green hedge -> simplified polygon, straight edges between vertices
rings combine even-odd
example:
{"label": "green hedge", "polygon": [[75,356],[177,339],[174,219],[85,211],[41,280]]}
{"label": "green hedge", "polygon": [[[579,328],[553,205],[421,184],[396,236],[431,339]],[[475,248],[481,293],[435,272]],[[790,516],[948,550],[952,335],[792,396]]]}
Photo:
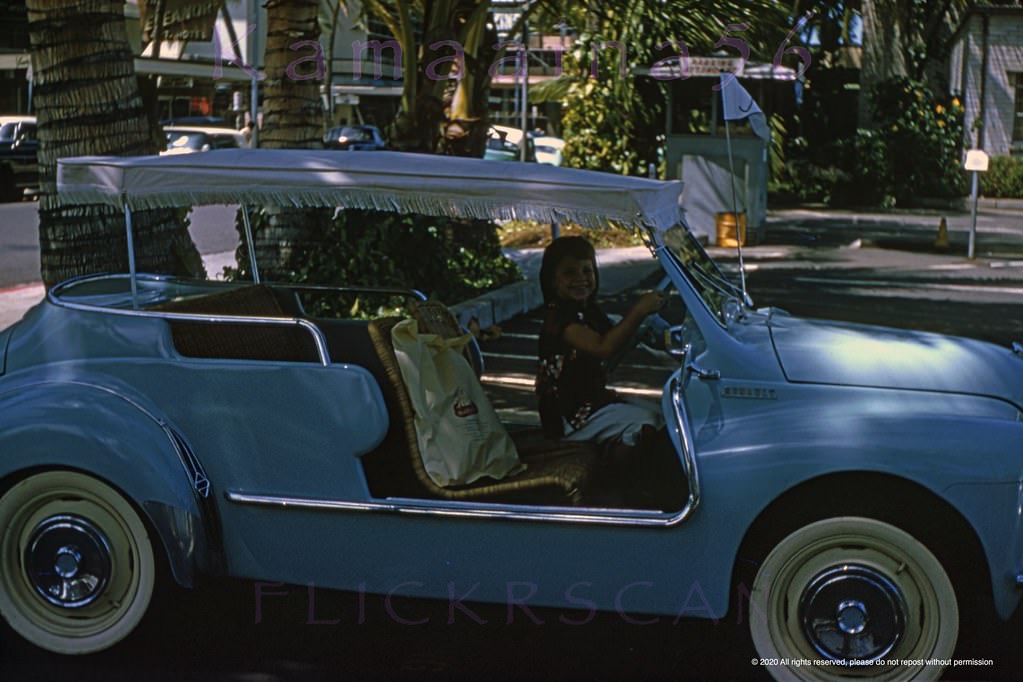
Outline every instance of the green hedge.
{"label": "green hedge", "polygon": [[[520,268],[502,254],[495,223],[482,220],[459,220],[412,214],[408,215],[368,210],[344,210],[329,220],[324,233],[318,237],[315,248],[308,249],[299,266],[280,278],[289,282],[318,285],[413,288],[451,305],[522,279]],[[305,303],[315,315],[331,317],[373,317],[394,312],[396,299],[353,294],[342,296],[318,296]],[[226,269],[229,280],[249,278],[247,254],[239,247],[238,257],[239,267]],[[254,211],[251,224],[257,237],[267,224],[266,212]]]}
{"label": "green hedge", "polygon": [[989,170],[981,175],[981,192],[983,196],[995,198],[1014,198],[1023,199],[1023,159],[1006,156],[1000,156],[991,158]]}

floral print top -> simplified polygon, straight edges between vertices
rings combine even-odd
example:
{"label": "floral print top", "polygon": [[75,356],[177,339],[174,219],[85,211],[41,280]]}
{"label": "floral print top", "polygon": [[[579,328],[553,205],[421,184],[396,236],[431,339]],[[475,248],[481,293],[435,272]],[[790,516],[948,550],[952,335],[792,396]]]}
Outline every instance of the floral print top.
{"label": "floral print top", "polygon": [[610,321],[596,305],[581,306],[573,302],[558,300],[547,305],[539,340],[539,368],[534,388],[539,398],[539,411],[545,434],[553,439],[564,436],[562,418],[574,429],[582,427],[594,412],[617,399],[615,392],[606,388],[607,370],[603,361],[569,346],[563,339],[564,329],[570,324],[576,323],[585,325],[602,334],[612,327]]}

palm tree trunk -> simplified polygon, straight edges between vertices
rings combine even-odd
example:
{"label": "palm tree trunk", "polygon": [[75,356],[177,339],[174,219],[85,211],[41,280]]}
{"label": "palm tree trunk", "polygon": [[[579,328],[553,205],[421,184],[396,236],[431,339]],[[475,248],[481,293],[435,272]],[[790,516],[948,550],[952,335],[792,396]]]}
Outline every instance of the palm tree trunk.
{"label": "palm tree trunk", "polygon": [[[132,155],[157,153],[159,131],[152,128],[143,106],[125,26],[123,0],[28,0],[27,4],[34,79],[33,102],[37,113],[39,143],[41,276],[48,286],[72,276],[95,272],[126,271],[127,259],[124,215],[120,210],[98,205],[61,207],[56,200],[56,159],[63,157],[94,155]],[[138,211],[134,216],[136,259],[138,270],[190,276],[204,276],[201,258],[189,235],[181,213],[173,210]]]}
{"label": "palm tree trunk", "polygon": [[[312,43],[318,44],[320,34],[318,22],[319,0],[270,0],[267,4],[267,44],[265,61],[267,78],[264,82],[263,123],[259,137],[259,147],[270,149],[321,149],[325,121],[319,90],[324,76],[315,61],[306,58],[314,56]],[[268,212],[268,219],[262,226],[258,225],[254,236],[257,259],[261,273],[268,280],[291,280],[311,253],[317,251],[330,214],[324,210],[276,208]]]}
{"label": "palm tree trunk", "polygon": [[[486,146],[488,123],[489,67],[493,63],[496,34],[486,28],[490,3],[471,0],[450,0],[446,2],[427,3],[415,74],[405,74],[405,107],[395,123],[392,138],[395,147],[406,151],[476,157],[482,157]],[[452,70],[460,68],[447,58],[454,55],[450,47],[432,51],[429,46],[442,41],[453,41],[464,48],[463,72],[457,74]],[[402,47],[406,54],[416,51],[415,35],[402,40]],[[459,75],[449,79],[447,75]]]}

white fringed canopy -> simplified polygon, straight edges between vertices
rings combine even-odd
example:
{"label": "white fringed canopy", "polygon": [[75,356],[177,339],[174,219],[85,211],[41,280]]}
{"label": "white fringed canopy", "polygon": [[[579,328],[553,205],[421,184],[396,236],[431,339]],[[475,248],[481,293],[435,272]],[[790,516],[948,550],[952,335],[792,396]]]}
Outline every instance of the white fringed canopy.
{"label": "white fringed canopy", "polygon": [[679,198],[683,184],[535,164],[392,152],[381,152],[237,149],[168,156],[64,158],[58,161],[58,193],[62,204],[102,204],[139,209],[215,204],[243,204],[255,206],[344,207],[456,217],[529,220],[541,222],[574,222],[590,228],[615,224],[652,227],[662,232],[681,221]]}

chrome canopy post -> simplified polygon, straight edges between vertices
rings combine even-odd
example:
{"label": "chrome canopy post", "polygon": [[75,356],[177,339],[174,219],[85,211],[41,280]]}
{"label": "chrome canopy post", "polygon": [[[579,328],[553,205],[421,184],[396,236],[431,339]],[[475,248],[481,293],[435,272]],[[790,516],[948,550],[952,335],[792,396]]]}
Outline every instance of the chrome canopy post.
{"label": "chrome canopy post", "polygon": [[124,206],[126,229],[129,270],[132,299],[132,307],[134,311],[138,309],[137,283],[136,266],[133,237],[132,211],[125,201]]}
{"label": "chrome canopy post", "polygon": [[252,274],[253,282],[257,284],[260,283],[260,279],[255,252],[255,247],[251,225],[249,210],[247,205],[242,205],[242,212],[247,251],[249,256],[250,268]]}

